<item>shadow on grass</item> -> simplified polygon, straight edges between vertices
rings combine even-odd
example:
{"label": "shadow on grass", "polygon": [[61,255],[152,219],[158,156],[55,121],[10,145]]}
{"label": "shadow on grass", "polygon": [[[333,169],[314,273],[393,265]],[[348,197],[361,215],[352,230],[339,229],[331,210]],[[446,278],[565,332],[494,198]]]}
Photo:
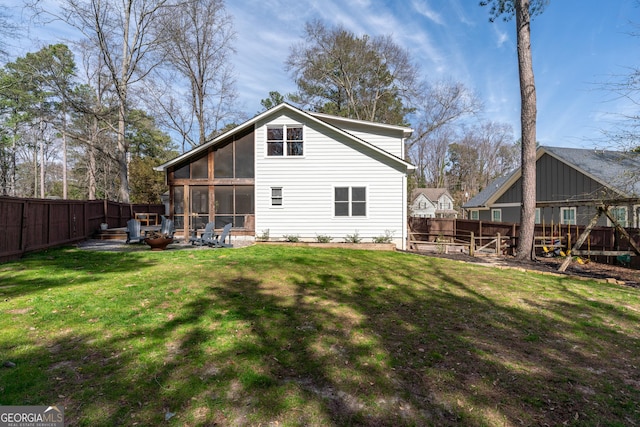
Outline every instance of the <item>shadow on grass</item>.
{"label": "shadow on grass", "polygon": [[[616,323],[639,322],[638,314],[574,291],[564,278],[529,278],[524,274],[464,267],[454,262],[424,258],[421,262],[405,255],[382,255],[356,251],[302,251],[298,258],[282,259],[275,255],[240,265],[232,258],[217,266],[216,279],[201,279],[201,292],[191,294],[179,305],[164,311],[160,299],[152,311],[166,320],[147,325],[133,321],[126,333],[113,336],[64,334],[50,337],[47,347],[23,352],[13,379],[2,374],[6,395],[24,395],[24,402],[0,402],[7,404],[49,404],[41,399],[62,400],[74,425],[162,424],[167,419],[177,425],[255,425],[276,422],[300,425],[631,425],[640,423],[637,403],[640,399],[639,338],[622,333]],[[525,280],[544,281],[544,288],[563,294],[562,300],[518,293],[516,289]],[[496,294],[495,281],[504,281],[505,293],[523,296],[503,301]],[[37,377],[29,379],[21,374],[34,371],[20,366],[36,365]],[[289,273],[269,277],[272,269]]]}
{"label": "shadow on grass", "polygon": [[103,275],[107,274],[139,271],[156,266],[157,263],[140,254],[117,252],[84,251],[56,249],[28,255],[22,260],[9,263],[0,264],[0,296],[5,299],[39,292],[46,289],[62,286],[76,286],[99,281]]}

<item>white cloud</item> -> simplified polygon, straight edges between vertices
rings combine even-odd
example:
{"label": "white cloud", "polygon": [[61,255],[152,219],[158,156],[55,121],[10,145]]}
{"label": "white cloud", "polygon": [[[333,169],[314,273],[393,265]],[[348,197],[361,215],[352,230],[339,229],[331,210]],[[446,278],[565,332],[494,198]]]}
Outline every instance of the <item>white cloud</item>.
{"label": "white cloud", "polygon": [[442,16],[431,8],[429,6],[428,2],[424,1],[414,0],[412,2],[412,6],[416,12],[434,22],[439,25],[444,25],[444,20]]}
{"label": "white cloud", "polygon": [[496,41],[496,45],[499,49],[500,48],[506,43],[510,40],[509,33],[505,31],[502,31],[499,29],[494,24],[493,28]]}
{"label": "white cloud", "polygon": [[[226,8],[234,17],[234,26],[238,36],[235,45],[238,53],[232,58],[240,97],[237,105],[246,105],[246,113],[252,116],[260,107],[259,102],[271,89],[286,93],[296,89],[284,66],[290,47],[303,39],[305,23],[318,18],[329,26],[341,25],[358,35],[391,35],[396,43],[407,50],[428,80],[434,82],[444,78],[462,82],[479,93],[486,106],[485,117],[491,120],[511,123],[517,133],[519,126],[519,93],[513,21],[488,23],[489,9],[478,6],[478,0],[413,0],[407,1],[370,0],[227,0]],[[637,11],[634,0],[619,0],[615,8],[606,2],[592,1],[578,12],[566,2],[552,3],[536,21],[533,34],[534,64],[539,105],[543,115],[539,121],[538,135],[544,143],[574,143],[576,136],[584,141],[594,134],[594,126],[606,127],[606,112],[626,112],[629,107],[622,102],[604,103],[587,90],[587,82],[612,74],[621,74],[620,66],[628,63],[640,53],[636,39],[628,36],[628,17]],[[32,27],[23,37],[7,40],[13,57],[36,50],[44,43],[61,42],[63,37],[74,38],[71,29],[62,25],[50,25],[46,29]],[[26,18],[16,6],[10,12],[22,20]],[[41,0],[53,8],[60,0]]]}

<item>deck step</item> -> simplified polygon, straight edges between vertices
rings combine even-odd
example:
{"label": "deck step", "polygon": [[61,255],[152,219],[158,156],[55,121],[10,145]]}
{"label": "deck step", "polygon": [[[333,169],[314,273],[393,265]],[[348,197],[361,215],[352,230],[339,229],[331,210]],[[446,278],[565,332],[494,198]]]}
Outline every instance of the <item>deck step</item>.
{"label": "deck step", "polygon": [[93,238],[99,240],[126,240],[127,236],[126,229],[120,228],[115,229],[98,230],[94,233]]}

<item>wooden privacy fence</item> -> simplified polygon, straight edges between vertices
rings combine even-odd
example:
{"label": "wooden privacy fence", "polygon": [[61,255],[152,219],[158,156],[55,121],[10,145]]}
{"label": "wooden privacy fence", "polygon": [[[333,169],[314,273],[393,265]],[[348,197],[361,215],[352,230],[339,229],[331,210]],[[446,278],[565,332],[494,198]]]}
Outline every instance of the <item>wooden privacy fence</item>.
{"label": "wooden privacy fence", "polygon": [[110,228],[125,227],[126,221],[134,216],[134,212],[155,212],[159,214],[164,214],[164,205],[134,204],[126,204],[102,200],[85,201],[73,200],[28,199],[7,197],[0,197],[0,262],[19,258],[25,253],[76,242],[90,238],[99,227],[101,223],[107,223]]}
{"label": "wooden privacy fence", "polygon": [[[513,254],[516,246],[519,233],[519,224],[443,218],[409,218],[409,248],[445,252],[456,251],[476,255],[480,253],[499,254]],[[585,256],[600,262],[610,262],[616,259],[610,254],[632,251],[631,244],[613,227],[593,227],[586,241],[574,255]],[[535,249],[538,256],[553,252],[555,254],[572,247],[587,226],[565,225],[556,224],[553,228],[548,225],[537,224],[535,228]],[[636,244],[640,243],[640,229],[625,229]],[[635,256],[631,263],[634,267],[640,265],[640,257]]]}

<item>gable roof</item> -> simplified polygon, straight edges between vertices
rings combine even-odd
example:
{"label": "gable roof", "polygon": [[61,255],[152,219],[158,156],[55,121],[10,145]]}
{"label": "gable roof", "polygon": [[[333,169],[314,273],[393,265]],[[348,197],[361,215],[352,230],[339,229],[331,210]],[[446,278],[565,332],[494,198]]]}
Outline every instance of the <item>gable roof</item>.
{"label": "gable roof", "polygon": [[[604,186],[609,188],[626,197],[632,197],[640,195],[640,153],[600,150],[542,146],[537,149],[536,162],[542,155],[547,154],[568,165]],[[486,207],[494,202],[520,178],[522,169],[518,168],[507,175],[494,180],[491,184],[463,205],[463,208]]]}
{"label": "gable roof", "polygon": [[437,202],[443,194],[449,194],[450,199],[451,198],[450,194],[446,188],[417,188],[412,191],[411,200],[414,201],[421,194],[425,196],[429,201],[433,202]]}
{"label": "gable roof", "polygon": [[425,208],[419,206],[421,205],[418,203],[422,200],[426,201],[426,203],[428,203],[430,207],[434,209],[437,207],[437,203],[432,201],[427,197],[424,195],[420,193],[415,197],[411,199],[410,203],[414,210],[415,209],[423,209]]}
{"label": "gable roof", "polygon": [[510,180],[514,174],[516,174],[517,170],[513,170],[510,174],[500,177],[496,179],[472,198],[462,205],[463,208],[484,207],[488,205],[489,200],[503,187],[506,182]]}
{"label": "gable roof", "polygon": [[541,147],[544,152],[573,167],[587,176],[625,196],[630,197],[640,195],[640,153],[587,149],[552,147]]}
{"label": "gable roof", "polygon": [[[214,146],[232,135],[243,131],[269,116],[288,111],[300,114],[315,123],[333,130],[346,137],[356,143],[376,152],[410,170],[415,169],[415,166],[401,158],[390,153],[322,119],[323,117],[339,120],[344,118],[316,113],[310,113],[295,107],[287,103],[282,103],[261,113],[230,130],[199,146],[194,148],[171,160],[154,168],[157,171],[165,171],[166,169],[202,152],[206,152],[210,147]],[[413,130],[403,127],[386,125],[377,123],[360,121],[349,119],[349,121],[361,123],[367,126],[385,128],[396,128],[404,134],[407,130],[410,134]]]}

